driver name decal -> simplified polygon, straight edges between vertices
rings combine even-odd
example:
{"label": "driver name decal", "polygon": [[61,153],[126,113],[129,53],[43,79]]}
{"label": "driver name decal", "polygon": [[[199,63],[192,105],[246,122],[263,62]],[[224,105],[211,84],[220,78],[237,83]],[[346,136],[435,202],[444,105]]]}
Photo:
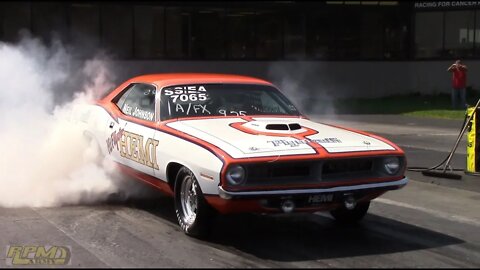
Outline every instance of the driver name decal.
{"label": "driver name decal", "polygon": [[154,113],[152,112],[140,109],[138,107],[132,108],[132,107],[127,104],[124,104],[123,110],[125,113],[125,114],[138,118],[149,121],[153,121],[154,117]]}

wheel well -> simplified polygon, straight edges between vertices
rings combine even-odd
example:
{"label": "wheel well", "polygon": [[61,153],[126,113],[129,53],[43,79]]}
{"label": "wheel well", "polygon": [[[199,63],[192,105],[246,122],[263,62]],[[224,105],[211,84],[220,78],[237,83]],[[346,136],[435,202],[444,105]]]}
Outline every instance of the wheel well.
{"label": "wheel well", "polygon": [[179,170],[183,167],[183,165],[175,162],[172,162],[167,165],[166,173],[167,175],[167,180],[170,187],[171,187],[173,191],[174,189],[175,180]]}

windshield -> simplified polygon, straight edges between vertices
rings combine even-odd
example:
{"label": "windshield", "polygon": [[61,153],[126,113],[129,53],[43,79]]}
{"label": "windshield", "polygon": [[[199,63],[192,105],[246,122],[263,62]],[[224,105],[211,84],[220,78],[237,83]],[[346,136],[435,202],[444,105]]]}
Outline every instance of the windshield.
{"label": "windshield", "polygon": [[180,85],[163,88],[161,95],[161,120],[167,120],[173,118],[188,117],[211,116],[235,116],[258,115],[290,115],[299,116],[300,114],[293,104],[282,94],[274,87],[263,85],[233,84],[196,84],[194,85]]}

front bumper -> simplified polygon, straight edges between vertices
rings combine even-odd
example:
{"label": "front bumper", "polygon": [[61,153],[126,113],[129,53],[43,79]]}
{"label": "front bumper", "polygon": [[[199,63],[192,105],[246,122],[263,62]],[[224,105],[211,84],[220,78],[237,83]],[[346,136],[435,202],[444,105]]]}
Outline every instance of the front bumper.
{"label": "front bumper", "polygon": [[404,186],[408,183],[408,177],[403,177],[405,178],[395,181],[354,185],[344,186],[340,186],[328,188],[310,189],[301,189],[279,190],[257,191],[247,191],[233,192],[224,190],[220,185],[218,189],[220,198],[228,200],[233,199],[249,198],[253,198],[275,196],[284,196],[307,195],[312,195],[326,193],[348,192],[350,191],[373,190],[390,190],[402,188]]}

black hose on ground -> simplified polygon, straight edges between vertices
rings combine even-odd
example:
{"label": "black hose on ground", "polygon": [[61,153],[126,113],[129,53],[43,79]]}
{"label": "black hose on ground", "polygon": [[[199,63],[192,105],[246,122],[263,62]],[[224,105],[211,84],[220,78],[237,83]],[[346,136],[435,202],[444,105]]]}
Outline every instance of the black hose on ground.
{"label": "black hose on ground", "polygon": [[[407,167],[407,170],[410,171],[420,172],[434,170],[443,170],[437,168],[439,167],[447,161],[448,157],[448,155],[443,161],[436,165],[432,167]],[[464,171],[464,169],[453,168],[449,168],[449,171]]]}
{"label": "black hose on ground", "polygon": [[446,162],[448,158],[448,155],[443,161],[438,164],[434,166],[429,168],[425,167],[407,167],[407,170],[411,171],[415,171],[420,172],[427,170],[434,170],[436,169]]}
{"label": "black hose on ground", "polygon": [[[464,121],[462,125],[462,128],[457,138],[454,148],[450,151],[448,155],[443,161],[438,164],[434,166],[429,168],[425,167],[407,167],[407,170],[411,171],[420,172],[427,176],[434,176],[450,178],[458,179],[462,176],[451,173],[446,173],[447,166],[450,172],[455,171],[462,171],[466,174],[476,176],[480,176],[480,173],[474,173],[468,172],[463,169],[453,169],[449,164],[452,157],[457,147],[459,142],[465,131],[471,119],[476,113],[477,109],[480,104],[480,100],[479,98],[472,114],[467,119],[467,115],[465,116]],[[445,163],[446,163],[443,169],[436,169]],[[435,172],[440,171],[442,172]]]}

